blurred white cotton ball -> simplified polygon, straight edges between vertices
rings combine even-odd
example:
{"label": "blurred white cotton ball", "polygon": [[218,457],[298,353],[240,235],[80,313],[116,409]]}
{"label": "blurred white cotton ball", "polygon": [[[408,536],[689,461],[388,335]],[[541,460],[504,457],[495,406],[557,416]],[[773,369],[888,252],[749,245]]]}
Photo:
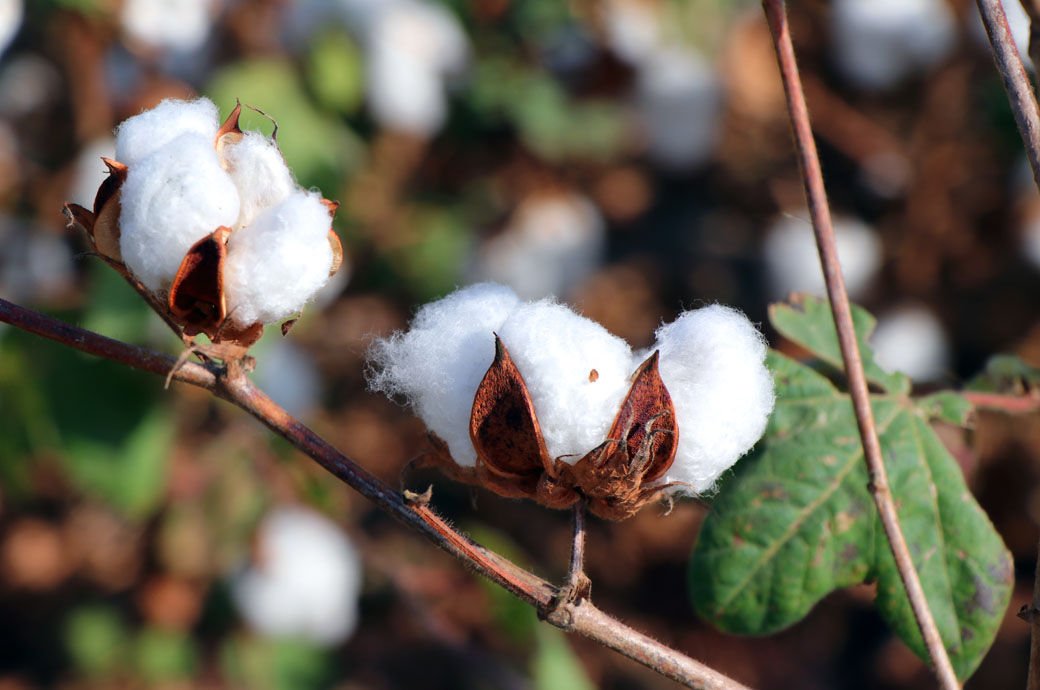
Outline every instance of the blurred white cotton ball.
{"label": "blurred white cotton ball", "polygon": [[527,385],[549,454],[574,463],[606,439],[612,422],[629,387],[632,372],[631,349],[625,341],[611,334],[601,325],[577,314],[567,307],[547,300],[519,305],[503,323],[498,333]]}
{"label": "blurred white cotton ball", "polygon": [[903,372],[916,382],[926,382],[939,380],[949,371],[950,349],[948,337],[940,321],[932,311],[920,305],[902,305],[879,316],[876,329],[870,339],[878,363],[889,372]]}
{"label": "blurred white cotton ball", "polygon": [[[679,430],[679,440],[675,460],[662,482],[681,482],[691,487],[677,490],[701,493],[710,490],[719,476],[730,467],[756,443],[764,431],[774,404],[773,380],[764,362],[767,350],[764,337],[744,315],[733,309],[718,304],[685,313],[657,331],[656,342],[650,350],[660,350],[660,375],[672,398]],[[646,357],[645,351],[635,356],[636,363]]]}
{"label": "blurred white cotton ball", "polygon": [[671,48],[656,51],[641,63],[637,77],[638,108],[650,156],[660,164],[668,168],[683,169],[694,167],[704,162],[714,151],[720,124],[723,94],[718,75],[703,58],[693,52]]}
{"label": "blurred white cotton ball", "polygon": [[153,108],[127,119],[119,125],[116,131],[116,160],[131,167],[182,134],[193,133],[208,141],[211,148],[219,127],[217,106],[206,97],[191,101],[166,99]]}
{"label": "blurred white cotton ball", "polygon": [[421,136],[428,136],[436,132],[444,122],[447,111],[445,76],[463,70],[468,60],[469,46],[467,37],[453,14],[440,5],[416,1],[392,2],[373,18],[367,42],[368,58],[367,94],[369,106],[375,119],[384,127],[408,132]]}
{"label": "blurred white cotton ball", "polygon": [[602,263],[605,251],[605,223],[596,206],[584,196],[570,193],[531,196],[519,205],[505,230],[487,240],[479,249],[476,272],[480,278],[509,284],[522,299],[536,299],[553,295],[564,296],[581,283]]}
{"label": "blurred white cotton ball", "polygon": [[52,61],[39,55],[20,53],[7,62],[0,73],[0,115],[11,117],[26,116],[43,109],[59,100],[66,90],[62,75]]}
{"label": "blurred white cotton ball", "polygon": [[321,378],[311,356],[291,341],[277,333],[273,338],[261,341],[260,346],[253,349],[256,359],[255,379],[258,387],[265,391],[278,405],[297,418],[304,418],[318,406],[321,389]]}
{"label": "blurred white cotton ball", "polygon": [[0,296],[19,302],[44,303],[66,291],[71,290],[74,284],[72,252],[61,236],[38,227],[0,215]]}
{"label": "blurred white cotton ball", "polygon": [[642,0],[608,0],[602,4],[605,35],[606,42],[617,56],[629,64],[638,64],[650,56],[662,41],[661,6],[655,3]]}
{"label": "blurred white cotton ball", "polygon": [[906,78],[932,67],[948,55],[954,46],[957,28],[952,9],[946,0],[835,0],[831,8],[832,50],[838,68],[860,88],[882,90],[896,86]]}
{"label": "blurred white cotton ball", "polygon": [[228,243],[224,275],[224,284],[229,319],[243,327],[256,323],[272,323],[289,317],[300,310],[327,281],[333,258],[332,250],[328,240],[332,219],[319,194],[312,192],[296,191],[281,203],[260,213],[252,224],[232,233]]}
{"label": "blurred white cotton ball", "polygon": [[346,535],[337,525],[318,513],[301,507],[282,507],[269,512],[259,527],[257,543],[258,561],[236,575],[231,582],[232,597],[242,617],[261,634],[273,637],[297,637],[324,646],[335,646],[347,639],[356,627],[358,616],[358,601],[362,580],[362,566],[356,550]]}
{"label": "blurred white cotton ball", "polygon": [[[784,299],[792,292],[805,292],[820,296],[826,296],[826,289],[812,228],[805,210],[796,215],[784,214],[777,217],[767,231],[762,251],[770,284],[770,297],[776,299]],[[855,299],[867,291],[881,266],[881,243],[874,229],[859,220],[835,217],[833,223],[838,254],[849,295]]]}
{"label": "blurred white cotton ball", "polygon": [[461,466],[475,466],[476,455],[469,436],[469,422],[476,390],[495,357],[494,334],[520,302],[509,287],[488,283],[481,283],[461,289],[420,309],[406,332],[399,332],[387,339],[374,342],[369,356],[372,366],[368,375],[370,388],[390,396],[404,396],[428,428],[447,444],[453,459]]}
{"label": "blurred white cotton ball", "polygon": [[109,175],[108,168],[100,158],[115,158],[115,147],[114,140],[110,137],[101,137],[90,142],[83,147],[76,159],[73,177],[68,195],[69,199],[91,210],[98,189],[101,184]]}
{"label": "blurred white cotton ball", "polygon": [[233,182],[219,163],[212,139],[188,131],[129,167],[127,177],[121,189],[120,244],[122,256],[128,268],[152,291],[169,288],[187,252],[195,242],[222,226],[232,227],[239,215],[239,197]]}
{"label": "blurred white cotton ball", "polygon": [[3,54],[19,30],[22,22],[24,13],[23,0],[0,0],[0,55]]}
{"label": "blurred white cotton ball", "polygon": [[195,50],[203,44],[211,31],[215,13],[218,8],[217,0],[125,0],[120,18],[124,31],[133,39],[154,48],[187,51]]}

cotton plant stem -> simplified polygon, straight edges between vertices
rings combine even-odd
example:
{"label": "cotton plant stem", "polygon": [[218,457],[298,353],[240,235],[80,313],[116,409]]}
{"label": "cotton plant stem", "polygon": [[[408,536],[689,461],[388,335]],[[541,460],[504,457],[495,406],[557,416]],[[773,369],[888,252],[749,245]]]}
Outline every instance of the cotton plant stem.
{"label": "cotton plant stem", "polygon": [[763,6],[772,35],[782,78],[806,195],[845,368],[870,480],[870,489],[918,626],[925,642],[941,687],[948,690],[960,687],[932,614],[902,531],[888,481],[852,320],[850,306],[837,254],[833,228],[819,160],[810,124],[808,111],[798,70],[783,0],[763,0]]}
{"label": "cotton plant stem", "polygon": [[[744,690],[748,688],[709,667],[638,632],[598,609],[587,599],[559,604],[557,587],[479,545],[444,521],[424,500],[409,499],[376,478],[277,405],[250,381],[241,367],[232,362],[226,368],[185,361],[172,373],[172,380],[200,387],[244,410],[345,483],[477,573],[498,584],[538,610],[553,626],[583,635],[687,687],[702,690]],[[175,358],[116,340],[67,324],[0,298],[0,321],[75,349],[166,378],[177,362]]]}
{"label": "cotton plant stem", "polygon": [[1023,141],[1036,184],[1040,187],[1040,112],[1025,68],[1011,34],[1001,0],[977,0],[977,5],[993,50],[995,63],[1003,81],[1017,126]]}

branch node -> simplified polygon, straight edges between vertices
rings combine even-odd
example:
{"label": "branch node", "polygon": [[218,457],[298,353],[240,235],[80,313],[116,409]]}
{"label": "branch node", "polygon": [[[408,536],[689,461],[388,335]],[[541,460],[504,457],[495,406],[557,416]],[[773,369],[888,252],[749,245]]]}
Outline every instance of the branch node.
{"label": "branch node", "polygon": [[406,489],[402,493],[405,501],[410,505],[414,507],[428,507],[432,499],[433,486],[431,483],[423,492],[419,493]]}

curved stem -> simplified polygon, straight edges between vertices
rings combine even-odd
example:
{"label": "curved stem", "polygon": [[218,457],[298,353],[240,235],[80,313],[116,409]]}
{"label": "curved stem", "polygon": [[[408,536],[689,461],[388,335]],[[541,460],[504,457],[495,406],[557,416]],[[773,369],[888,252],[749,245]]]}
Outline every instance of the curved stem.
{"label": "curved stem", "polygon": [[[472,541],[447,523],[422,500],[410,500],[374,477],[276,404],[250,381],[242,368],[233,361],[225,368],[188,362],[174,369],[171,379],[206,389],[247,412],[338,478],[368,498],[385,511],[470,568],[536,608],[550,623],[567,631],[579,633],[690,688],[709,690],[746,690],[746,687],[709,667],[638,632],[598,609],[586,599],[558,606],[558,590],[553,585]],[[7,301],[0,298],[0,321],[87,353],[165,377],[178,362],[174,358],[72,326]]]}
{"label": "curved stem", "polygon": [[942,687],[948,689],[961,688],[944,646],[903,534],[889,485],[869,397],[868,388],[855,335],[849,302],[838,258],[833,228],[820,165],[795,57],[783,0],[763,0],[763,5],[773,38],[781,73],[806,195],[845,368],[870,479],[870,489],[915,617]]}

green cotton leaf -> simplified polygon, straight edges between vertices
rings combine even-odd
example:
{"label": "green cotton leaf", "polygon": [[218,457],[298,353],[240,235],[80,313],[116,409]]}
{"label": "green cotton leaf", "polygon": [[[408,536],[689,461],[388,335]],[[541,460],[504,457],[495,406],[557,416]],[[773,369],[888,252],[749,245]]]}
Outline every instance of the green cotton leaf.
{"label": "green cotton leaf", "polygon": [[95,678],[106,677],[122,669],[128,655],[128,633],[124,623],[115,608],[99,605],[91,605],[74,610],[63,623],[63,634],[65,649],[74,667],[83,674]]}
{"label": "green cotton leaf", "polygon": [[987,362],[984,370],[973,378],[967,386],[968,390],[984,392],[1020,395],[1040,387],[1040,368],[1033,367],[1026,363],[1017,356],[1002,354],[990,358]]}
{"label": "green cotton leaf", "polygon": [[255,690],[322,690],[330,686],[334,671],[333,657],[329,652],[302,640],[284,639],[270,639],[242,636],[238,636],[225,641],[221,650],[221,665],[225,676],[231,681],[233,686],[251,688]]}
{"label": "green cotton leaf", "polygon": [[[690,591],[697,613],[721,629],[738,634],[767,634],[797,623],[823,597],[837,589],[876,579],[878,610],[893,629],[921,658],[927,658],[873,502],[850,398],[818,372],[772,351],[767,359],[776,383],[777,405],[764,438],[753,454],[738,463],[734,476],[716,498],[691,557]],[[873,396],[872,405],[892,492],[906,539],[942,637],[958,675],[964,679],[976,668],[993,640],[1010,598],[1012,579],[1010,555],[989,520],[967,488],[960,468],[929,426],[931,418],[962,419],[963,408],[946,394],[916,402],[902,395]]]}
{"label": "green cotton leaf", "polygon": [[133,662],[138,675],[151,686],[178,681],[189,680],[195,673],[198,663],[198,652],[191,638],[180,632],[149,628],[139,633],[134,640]]}
{"label": "green cotton leaf", "polygon": [[536,630],[537,646],[531,665],[532,685],[535,690],[557,690],[563,688],[570,690],[595,690],[595,686],[588,676],[580,660],[574,652],[566,635],[558,629],[539,624]]}
{"label": "green cotton leaf", "polygon": [[311,41],[306,63],[308,85],[317,100],[324,108],[347,115],[352,114],[360,107],[363,95],[364,81],[363,56],[357,44],[345,31],[335,29],[326,31]]}
{"label": "green cotton leaf", "polygon": [[[770,321],[782,335],[808,350],[826,364],[840,371],[844,371],[844,365],[828,300],[805,294],[797,294],[792,297],[791,304],[779,303],[770,306]],[[876,325],[876,319],[867,311],[852,304],[852,318],[866,378],[871,383],[892,394],[909,394],[911,386],[910,381],[904,374],[887,372],[875,361],[873,353],[867,342]]]}

